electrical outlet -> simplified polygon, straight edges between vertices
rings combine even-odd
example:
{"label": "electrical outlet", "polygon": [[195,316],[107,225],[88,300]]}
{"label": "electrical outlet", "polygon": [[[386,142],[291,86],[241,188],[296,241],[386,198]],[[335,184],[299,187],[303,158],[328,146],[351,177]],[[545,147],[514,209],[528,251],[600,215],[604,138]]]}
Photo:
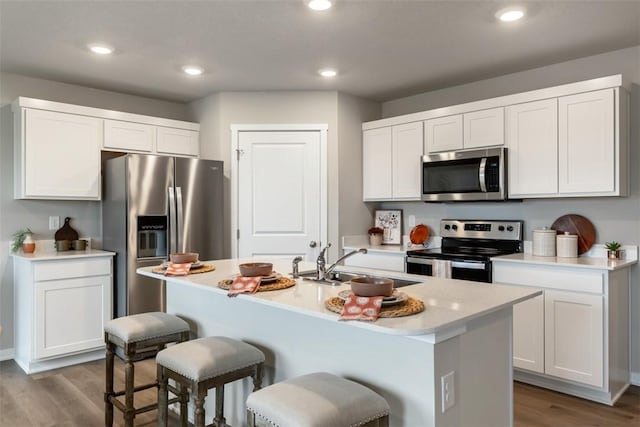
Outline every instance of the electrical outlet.
{"label": "electrical outlet", "polygon": [[408,225],[411,227],[415,226],[416,222],[416,218],[415,215],[409,215],[408,220]]}
{"label": "electrical outlet", "polygon": [[60,228],[60,217],[58,216],[49,216],[49,230],[56,230]]}
{"label": "electrical outlet", "polygon": [[441,377],[441,389],[442,413],[446,412],[450,408],[455,404],[455,371],[453,371]]}

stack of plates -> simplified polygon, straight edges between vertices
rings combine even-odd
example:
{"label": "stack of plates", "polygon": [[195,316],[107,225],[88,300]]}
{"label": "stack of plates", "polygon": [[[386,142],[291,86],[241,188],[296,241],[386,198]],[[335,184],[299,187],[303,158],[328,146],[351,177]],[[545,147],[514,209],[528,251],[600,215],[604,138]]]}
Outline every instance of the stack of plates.
{"label": "stack of plates", "polygon": [[[386,306],[398,304],[403,302],[408,299],[408,295],[402,292],[399,292],[395,289],[393,295],[388,297],[384,297],[382,302],[382,306]],[[342,300],[346,300],[352,292],[349,290],[343,290],[338,293],[338,297],[342,299]]]}

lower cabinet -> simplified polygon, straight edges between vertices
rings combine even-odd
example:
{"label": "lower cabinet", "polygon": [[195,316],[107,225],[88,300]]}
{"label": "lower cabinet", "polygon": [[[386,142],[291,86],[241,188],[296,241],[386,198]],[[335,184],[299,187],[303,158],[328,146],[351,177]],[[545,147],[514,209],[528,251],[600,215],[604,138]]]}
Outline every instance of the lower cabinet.
{"label": "lower cabinet", "polygon": [[516,369],[514,379],[612,405],[630,382],[629,349],[629,268],[614,271],[556,266],[523,264],[493,260],[493,283],[543,288],[543,295],[515,305],[513,311],[513,364]]}
{"label": "lower cabinet", "polygon": [[42,260],[17,256],[14,258],[15,308],[15,360],[27,373],[31,373],[85,361],[82,355],[100,349],[99,358],[104,347],[104,324],[112,318],[112,257],[108,256],[70,259]]}

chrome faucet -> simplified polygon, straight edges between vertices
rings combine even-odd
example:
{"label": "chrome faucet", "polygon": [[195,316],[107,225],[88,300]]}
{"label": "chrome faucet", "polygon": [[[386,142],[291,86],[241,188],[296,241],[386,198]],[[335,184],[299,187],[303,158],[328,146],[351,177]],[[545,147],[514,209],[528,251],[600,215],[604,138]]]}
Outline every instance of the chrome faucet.
{"label": "chrome faucet", "polygon": [[301,260],[302,262],[303,257],[301,256],[296,256],[292,261],[292,276],[294,279],[299,277],[299,267],[298,265]]}
{"label": "chrome faucet", "polygon": [[327,275],[333,271],[338,265],[342,261],[351,256],[355,255],[359,253],[366,254],[368,252],[366,248],[362,248],[345,254],[337,260],[331,265],[327,268],[325,268],[326,263],[325,261],[324,254],[325,250],[329,248],[332,244],[328,244],[326,248],[322,251],[318,258],[317,263],[317,280],[327,280]]}
{"label": "chrome faucet", "polygon": [[317,270],[316,279],[319,280],[325,280],[326,272],[325,267],[326,263],[325,254],[327,250],[331,247],[331,243],[328,243],[326,247],[325,247],[321,250],[316,262]]}

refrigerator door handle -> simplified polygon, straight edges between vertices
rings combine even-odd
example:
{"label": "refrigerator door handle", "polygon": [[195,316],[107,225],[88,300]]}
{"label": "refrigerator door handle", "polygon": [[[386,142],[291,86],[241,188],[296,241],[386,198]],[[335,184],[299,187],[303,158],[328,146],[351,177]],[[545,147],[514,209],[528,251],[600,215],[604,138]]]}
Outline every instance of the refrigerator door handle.
{"label": "refrigerator door handle", "polygon": [[177,218],[177,234],[176,232],[177,240],[177,252],[186,252],[188,249],[183,247],[184,228],[183,203],[181,187],[176,187],[176,196]]}
{"label": "refrigerator door handle", "polygon": [[168,205],[169,227],[169,253],[174,253],[178,252],[176,246],[177,243],[176,216],[175,208],[176,206],[175,202],[174,189],[173,187],[168,187],[167,191],[168,197]]}

